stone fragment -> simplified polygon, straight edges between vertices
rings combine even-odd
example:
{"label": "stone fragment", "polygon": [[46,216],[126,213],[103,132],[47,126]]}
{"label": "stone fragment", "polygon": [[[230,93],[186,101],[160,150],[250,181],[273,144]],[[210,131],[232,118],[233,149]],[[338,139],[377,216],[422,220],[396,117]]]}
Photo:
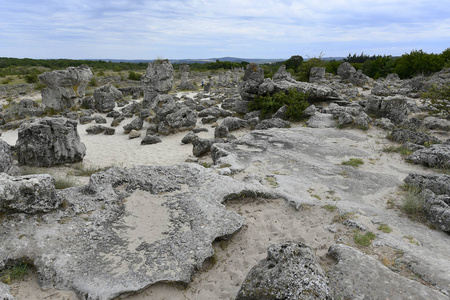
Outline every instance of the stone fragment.
{"label": "stone fragment", "polygon": [[123,97],[121,92],[111,84],[106,85],[101,87],[94,90],[94,106],[96,110],[100,112],[105,113],[112,111],[115,107],[117,102]]}
{"label": "stone fragment", "polygon": [[279,118],[270,118],[272,119],[267,119],[262,121],[258,124],[256,125],[255,129],[258,130],[266,130],[270,128],[286,128],[290,126],[290,122],[288,121],[283,120]]}
{"label": "stone fragment", "polygon": [[142,145],[149,145],[159,143],[163,142],[162,141],[159,137],[152,135],[147,135],[142,139],[141,144]]}

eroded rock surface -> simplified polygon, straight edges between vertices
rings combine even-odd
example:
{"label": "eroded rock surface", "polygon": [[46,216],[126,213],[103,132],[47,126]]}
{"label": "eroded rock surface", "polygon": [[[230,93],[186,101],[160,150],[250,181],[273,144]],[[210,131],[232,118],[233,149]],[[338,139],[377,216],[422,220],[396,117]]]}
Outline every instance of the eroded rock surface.
{"label": "eroded rock surface", "polygon": [[77,122],[64,118],[51,118],[47,117],[35,121],[35,122],[22,124],[18,131],[18,139],[16,143],[17,154],[19,163],[32,166],[51,166],[66,163],[81,162],[86,152],[86,147],[81,141],[77,129]]}
{"label": "eroded rock surface", "polygon": [[328,277],[330,281],[330,285],[334,292],[335,299],[440,299],[448,299],[448,297],[436,291],[417,282],[399,275],[390,270],[378,261],[347,245],[338,244],[331,246],[328,253],[336,259],[337,263],[328,273]]}
{"label": "eroded rock surface", "polygon": [[[201,267],[203,261],[214,253],[211,244],[216,238],[230,236],[242,226],[243,218],[235,213],[226,210],[221,202],[244,195],[251,196],[274,197],[274,193],[260,185],[243,183],[226,176],[219,176],[211,170],[191,163],[171,167],[143,166],[130,169],[116,168],[92,175],[88,186],[62,190],[57,193],[58,201],[64,201],[66,208],[38,216],[33,215],[26,218],[21,214],[11,214],[3,223],[0,244],[0,269],[7,261],[26,256],[33,259],[38,272],[39,283],[44,288],[71,289],[82,299],[112,299],[122,294],[140,290],[156,282],[178,281],[188,283],[194,270]],[[22,238],[16,238],[19,231]]]}
{"label": "eroded rock surface", "polygon": [[318,263],[312,249],[300,242],[289,242],[269,246],[266,258],[253,267],[245,279],[243,284],[235,300],[245,300],[262,299],[266,300],[287,299],[332,299],[330,290],[328,286],[328,280],[322,268]]}
{"label": "eroded rock surface", "polygon": [[172,89],[173,83],[173,68],[171,64],[168,60],[157,60],[157,61],[149,63],[146,74],[141,77],[141,83],[143,88],[144,94],[143,105],[145,109],[153,104],[153,99],[159,94],[166,94]]}

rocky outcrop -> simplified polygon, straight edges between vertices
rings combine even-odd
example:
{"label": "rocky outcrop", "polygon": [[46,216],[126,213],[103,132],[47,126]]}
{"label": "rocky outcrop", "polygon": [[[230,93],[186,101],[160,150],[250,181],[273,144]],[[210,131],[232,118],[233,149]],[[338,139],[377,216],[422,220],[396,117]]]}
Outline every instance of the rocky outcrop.
{"label": "rocky outcrop", "polygon": [[172,89],[173,83],[173,68],[171,64],[168,60],[156,60],[156,61],[149,63],[146,72],[146,74],[141,77],[141,84],[143,88],[144,96],[143,103],[143,107],[146,108],[153,106],[153,101],[158,94],[166,94]]}
{"label": "rocky outcrop", "polygon": [[325,273],[318,262],[311,248],[300,242],[290,241],[279,244],[270,246],[267,252],[267,257],[250,270],[243,283],[235,300],[247,300],[262,299],[266,300],[289,299],[333,299],[331,293]]}
{"label": "rocky outcrop", "polygon": [[41,91],[43,107],[53,109],[56,111],[60,111],[67,110],[75,106],[77,101],[85,96],[85,90],[89,82],[93,76],[93,74],[89,67],[85,65],[82,65],[78,67],[70,67],[65,70],[58,70],[44,73],[39,75],[40,82],[48,86]]}
{"label": "rocky outcrop", "polygon": [[50,175],[46,174],[20,176],[18,177],[10,176],[4,173],[0,173],[0,212],[18,212],[29,213],[48,212],[57,208],[63,202],[56,197],[55,186],[55,181]]}
{"label": "rocky outcrop", "polygon": [[102,113],[107,113],[113,110],[116,105],[116,101],[119,101],[123,97],[121,92],[111,84],[106,85],[101,87],[94,90],[94,96],[93,94],[94,104],[94,108],[98,111]]}
{"label": "rocky outcrop", "polygon": [[312,83],[321,82],[325,80],[325,68],[323,67],[313,67],[310,69],[309,82]]}
{"label": "rocky outcrop", "polygon": [[337,263],[331,268],[327,274],[330,282],[330,286],[334,294],[334,299],[391,299],[395,294],[399,299],[410,298],[409,295],[413,296],[418,299],[448,299],[448,297],[438,292],[415,281],[402,276],[390,270],[377,260],[349,246],[341,244],[337,244],[329,247],[328,254],[336,259]]}
{"label": "rocky outcrop", "polygon": [[434,144],[428,148],[424,148],[416,151],[410,155],[406,157],[407,160],[417,164],[421,164],[429,167],[446,168],[450,168],[450,144]]}
{"label": "rocky outcrop", "polygon": [[342,79],[347,80],[351,78],[353,74],[354,74],[356,73],[356,69],[349,63],[348,62],[344,62],[338,67],[337,71],[337,75],[341,76]]}
{"label": "rocky outcrop", "polygon": [[193,83],[189,82],[189,76],[190,68],[188,64],[181,64],[179,68],[181,78],[181,82],[179,86],[178,85],[178,89],[185,90],[196,90],[196,86]]}
{"label": "rocky outcrop", "polygon": [[254,99],[258,95],[258,91],[259,87],[264,81],[264,72],[262,68],[258,65],[253,62],[246,67],[244,75],[243,80],[239,85],[239,92],[241,96],[244,101],[249,101]]}
{"label": "rocky outcrop", "polygon": [[450,121],[448,120],[443,119],[435,117],[428,117],[423,120],[422,125],[423,127],[431,130],[435,130],[450,131]]}
{"label": "rocky outcrop", "polygon": [[[43,215],[10,214],[3,220],[0,244],[0,268],[7,262],[25,256],[34,261],[40,286],[45,289],[55,288],[75,291],[80,299],[111,299],[143,289],[158,282],[190,282],[193,272],[201,267],[204,261],[214,253],[212,242],[219,237],[227,237],[241,228],[245,219],[239,215],[226,210],[223,201],[245,195],[257,197],[274,197],[273,193],[259,184],[243,183],[226,176],[221,176],[210,170],[193,163],[169,167],[153,166],[142,166],[130,169],[114,168],[92,175],[87,186],[62,190],[57,193],[58,202],[65,202],[64,209],[49,212]],[[24,233],[19,240],[17,232]]]}
{"label": "rocky outcrop", "polygon": [[9,144],[0,139],[0,173],[3,172],[8,172],[8,171],[11,167],[13,162]]}
{"label": "rocky outcrop", "polygon": [[106,135],[114,135],[115,131],[115,129],[113,128],[101,125],[95,125],[88,127],[86,130],[87,133],[90,134],[96,135],[102,133],[103,133]]}
{"label": "rocky outcrop", "polygon": [[136,118],[128,124],[123,127],[125,135],[131,132],[132,130],[136,130],[138,131],[142,129],[143,127],[143,120],[140,118]]}
{"label": "rocky outcrop", "polygon": [[267,119],[262,121],[258,124],[256,125],[255,129],[258,130],[266,130],[272,128],[286,128],[290,126],[290,122],[288,121],[283,120],[279,118],[270,118],[272,119]]}
{"label": "rocky outcrop", "polygon": [[435,137],[427,135],[427,134],[420,132],[410,130],[406,129],[397,128],[392,131],[389,136],[389,139],[399,143],[404,143],[408,142],[413,143],[419,145],[425,145],[429,146],[434,143],[440,143],[440,140]]}
{"label": "rocky outcrop", "polygon": [[395,124],[399,124],[406,120],[408,115],[410,111],[407,100],[403,97],[392,97],[380,98],[372,96],[368,98],[365,110],[370,115],[380,118],[382,117],[387,118]]}
{"label": "rocky outcrop", "polygon": [[25,123],[21,125],[18,131],[18,139],[16,143],[17,155],[19,164],[45,167],[67,163],[81,162],[86,152],[86,147],[80,140],[77,130],[77,122],[64,118],[50,118],[46,117],[31,123]]}

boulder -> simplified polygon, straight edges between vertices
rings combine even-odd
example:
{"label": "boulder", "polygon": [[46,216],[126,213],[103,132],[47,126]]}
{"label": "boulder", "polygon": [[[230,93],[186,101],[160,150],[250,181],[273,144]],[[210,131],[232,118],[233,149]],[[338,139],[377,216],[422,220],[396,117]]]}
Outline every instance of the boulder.
{"label": "boulder", "polygon": [[101,125],[95,125],[88,127],[86,130],[87,133],[90,134],[96,135],[102,133],[103,133],[106,135],[113,135],[115,132],[115,130],[116,129]]}
{"label": "boulder", "polygon": [[325,80],[325,68],[323,67],[313,67],[310,69],[309,82],[312,83],[320,82]]}
{"label": "boulder", "polygon": [[89,67],[85,65],[82,65],[78,67],[70,67],[65,70],[58,70],[44,73],[39,75],[39,81],[47,86],[41,91],[42,97],[42,104],[44,108],[49,108],[58,111],[68,110],[76,105],[77,100],[85,97],[85,90],[89,82],[93,76],[93,74]]}
{"label": "boulder", "polygon": [[193,140],[198,138],[198,136],[194,133],[189,133],[185,136],[184,136],[181,142],[184,144],[188,144],[193,142]]}
{"label": "boulder", "polygon": [[122,93],[116,88],[112,84],[108,84],[94,90],[94,106],[97,111],[104,113],[110,112],[114,109],[116,105],[116,101],[122,99]]}
{"label": "boulder", "polygon": [[86,147],[80,140],[77,130],[77,122],[64,118],[50,118],[46,117],[31,123],[23,123],[18,130],[18,138],[16,145],[18,160],[19,164],[34,166],[45,167],[67,163],[81,162],[86,152]]}
{"label": "boulder", "polygon": [[128,134],[129,139],[134,139],[140,137],[141,135],[140,131],[134,130],[135,129],[131,130]]}
{"label": "boulder", "polygon": [[312,249],[301,242],[289,241],[279,244],[270,246],[267,252],[267,257],[261,261],[254,267],[250,271],[246,277],[237,295],[236,300],[247,300],[262,299],[266,300],[289,299],[333,299],[331,291],[328,285],[328,280],[324,271],[318,262]]}
{"label": "boulder", "polygon": [[356,73],[356,69],[349,63],[348,62],[344,62],[339,66],[337,71],[337,75],[341,76],[341,78],[345,80],[350,79],[352,75]]}
{"label": "boulder", "polygon": [[10,149],[10,145],[4,141],[0,139],[0,173],[3,172],[7,173],[8,171],[11,167],[13,162],[12,155]]}
{"label": "boulder", "polygon": [[63,202],[56,197],[55,184],[54,178],[47,174],[19,176],[17,177],[8,175],[4,173],[0,173],[0,212],[20,212],[33,214],[35,213],[48,212],[57,208]]}
{"label": "boulder", "polygon": [[182,90],[196,90],[196,86],[193,83],[189,82],[189,76],[190,68],[188,64],[181,64],[179,68],[181,78],[181,82],[178,88]]}
{"label": "boulder", "polygon": [[93,117],[95,122],[98,124],[106,124],[107,122],[106,118],[105,118],[101,116],[97,115]]}
{"label": "boulder", "polygon": [[374,124],[377,126],[378,126],[385,130],[392,131],[395,127],[395,126],[389,119],[385,118],[383,118],[375,120]]}
{"label": "boulder", "polygon": [[408,104],[407,99],[403,97],[391,97],[381,98],[372,96],[368,98],[365,110],[368,114],[379,118],[384,117],[389,119],[395,124],[399,124],[406,120],[408,115],[410,111]]}
{"label": "boulder", "polygon": [[166,60],[158,60],[149,63],[145,74],[141,78],[141,84],[144,92],[143,107],[144,108],[154,107],[153,101],[158,94],[166,94],[172,89],[173,83],[173,68],[169,60],[165,59]]}
{"label": "boulder", "polygon": [[407,160],[417,164],[421,164],[428,167],[445,168],[450,168],[450,144],[434,144],[427,148],[421,149],[416,151],[410,155],[406,157]]}
{"label": "boulder", "polygon": [[267,119],[262,121],[258,124],[256,125],[255,129],[258,130],[266,130],[270,128],[286,128],[290,126],[290,122],[288,121],[283,120],[279,118],[270,118],[272,119]]}
{"label": "boulder", "polygon": [[211,146],[215,143],[219,142],[223,142],[219,139],[207,139],[197,138],[192,140],[193,150],[193,154],[195,157],[199,157],[207,153],[211,150]]}
{"label": "boulder", "polygon": [[338,261],[328,272],[329,283],[334,295],[334,299],[406,299],[410,298],[419,299],[448,299],[448,297],[418,282],[398,274],[390,270],[379,261],[349,246],[342,244],[337,244],[329,247],[328,254]]}
{"label": "boulder", "polygon": [[419,145],[426,145],[428,146],[434,143],[440,143],[440,140],[435,137],[431,136],[428,136],[427,134],[420,132],[413,131],[406,129],[396,128],[398,129],[394,129],[390,134],[388,138],[396,142],[401,143],[410,142]]}
{"label": "boulder", "polygon": [[434,117],[428,117],[423,120],[422,125],[423,127],[431,130],[435,130],[450,131],[450,121],[448,120],[443,119]]}
{"label": "boulder", "polygon": [[427,189],[438,195],[450,195],[450,176],[443,174],[424,174],[410,173],[404,180],[405,183],[412,186],[416,186],[422,189]]}
{"label": "boulder", "polygon": [[175,132],[177,131],[181,131],[193,129],[196,125],[197,121],[197,112],[187,107],[183,107],[172,113],[167,115],[165,119],[168,124]]}
{"label": "boulder", "polygon": [[336,127],[336,122],[332,114],[320,113],[318,112],[311,117],[310,117],[306,123],[307,127],[316,128],[332,128]]}
{"label": "boulder", "polygon": [[162,141],[160,138],[154,135],[147,135],[142,139],[141,144],[142,145],[149,145],[159,143],[163,142]]}
{"label": "boulder", "polygon": [[254,99],[258,95],[258,91],[259,87],[264,81],[264,72],[262,68],[258,65],[253,63],[247,65],[244,75],[243,81],[239,85],[239,92],[241,96],[244,101],[249,101]]}
{"label": "boulder", "polygon": [[426,216],[427,220],[442,230],[446,232],[450,233],[450,195],[437,195],[429,190],[424,190],[421,196],[424,198],[424,209]]}
{"label": "boulder", "polygon": [[130,131],[135,130],[139,131],[140,130],[143,128],[143,120],[140,118],[136,118],[131,122],[123,127],[124,131],[125,135],[126,134],[130,133]]}

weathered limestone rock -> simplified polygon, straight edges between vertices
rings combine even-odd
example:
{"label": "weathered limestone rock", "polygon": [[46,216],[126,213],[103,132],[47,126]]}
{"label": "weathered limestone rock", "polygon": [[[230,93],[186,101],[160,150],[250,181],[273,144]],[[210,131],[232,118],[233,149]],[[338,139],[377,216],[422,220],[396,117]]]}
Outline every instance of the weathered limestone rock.
{"label": "weathered limestone rock", "polygon": [[130,133],[130,131],[135,130],[141,130],[143,127],[143,120],[140,118],[136,118],[131,122],[123,127],[124,131],[125,135],[126,134]]}
{"label": "weathered limestone rock", "polygon": [[414,299],[448,299],[448,297],[434,290],[415,281],[402,276],[390,270],[377,260],[349,246],[341,244],[337,244],[330,247],[328,253],[337,260],[337,264],[331,268],[327,275],[329,279],[331,289],[333,290],[335,299],[400,299],[411,298],[412,295]]}
{"label": "weathered limestone rock", "polygon": [[300,242],[289,241],[279,244],[270,246],[267,252],[267,257],[250,270],[242,285],[235,300],[250,300],[259,299],[270,300],[285,299],[289,300],[300,299],[333,299],[331,293],[325,273],[318,262],[311,248]]}
{"label": "weathered limestone rock", "polygon": [[141,144],[142,145],[149,145],[159,143],[163,142],[162,141],[160,138],[154,135],[147,135],[142,139]]}
{"label": "weathered limestone rock", "polygon": [[25,123],[21,125],[18,131],[18,139],[16,143],[17,154],[19,163],[32,166],[39,166],[44,167],[68,163],[81,162],[86,152],[86,147],[80,140],[77,130],[77,122],[64,118],[47,118],[39,119],[32,123]]}
{"label": "weathered limestone rock", "polygon": [[83,98],[85,95],[85,90],[89,82],[93,76],[93,74],[89,67],[85,65],[82,65],[78,67],[70,67],[65,70],[58,70],[44,73],[39,75],[40,82],[48,86],[41,91],[43,108],[49,108],[60,111],[72,108],[76,103],[77,100]]}
{"label": "weathered limestone rock", "polygon": [[444,195],[442,194],[450,195],[450,176],[443,174],[430,174],[426,175],[422,174],[410,173],[404,180],[405,184],[416,186],[422,189],[427,189],[438,195]]}
{"label": "weathered limestone rock", "polygon": [[184,144],[188,144],[194,142],[192,141],[198,138],[198,136],[194,133],[188,133],[186,136],[185,135],[181,141]]}
{"label": "weathered limestone rock", "polygon": [[3,172],[8,172],[8,171],[11,167],[13,162],[9,144],[0,139],[0,173]]}
{"label": "weathered limestone rock", "polygon": [[337,71],[337,75],[341,76],[344,80],[350,79],[351,76],[356,73],[356,69],[349,63],[348,62],[344,62],[339,66]]}
{"label": "weathered limestone rock", "polygon": [[307,127],[314,128],[332,128],[336,127],[336,120],[335,122],[334,117],[332,114],[322,113],[317,112],[311,117],[310,117],[306,123]]}
{"label": "weathered limestone rock", "polygon": [[140,131],[138,131],[134,129],[132,129],[128,134],[129,139],[134,139],[140,137],[141,135]]}
{"label": "weathered limestone rock", "polygon": [[10,290],[10,286],[1,282],[0,283],[0,294],[1,300],[17,300],[16,298],[11,295]]}
{"label": "weathered limestone rock", "polygon": [[440,143],[439,139],[433,136],[428,136],[427,134],[420,132],[413,131],[406,129],[396,128],[398,129],[394,129],[390,134],[388,138],[396,142],[402,143],[409,142],[419,145],[428,145],[428,146],[434,143]]}
{"label": "weathered limestone rock", "polygon": [[239,92],[241,96],[244,101],[248,101],[252,100],[257,96],[259,87],[264,81],[264,70],[258,65],[253,63],[248,65],[247,66],[244,75],[243,81],[239,85]]}
{"label": "weathered limestone rock", "polygon": [[377,117],[384,117],[389,119],[395,124],[399,124],[406,120],[408,115],[410,111],[407,100],[403,97],[392,97],[380,98],[372,96],[368,98],[366,107],[366,111],[369,115],[373,115]]}
{"label": "weathered limestone rock", "polygon": [[[11,214],[2,222],[2,237],[0,241],[0,268],[8,261],[25,256],[33,260],[37,271],[39,284],[45,289],[55,288],[75,291],[80,299],[98,299],[107,300],[138,291],[158,282],[190,282],[193,272],[201,267],[204,261],[214,253],[212,243],[216,238],[229,236],[241,228],[244,221],[243,217],[224,208],[223,201],[245,195],[256,197],[275,197],[273,192],[256,183],[243,183],[227,176],[220,176],[213,171],[194,164],[184,164],[175,166],[142,166],[130,169],[114,168],[92,175],[88,186],[60,190],[57,194],[58,201],[66,201],[65,209],[47,213],[44,217],[36,215],[24,218],[22,214]],[[17,232],[24,233],[19,240]]]}
{"label": "weathered limestone rock", "polygon": [[256,125],[255,129],[258,130],[266,130],[272,128],[285,128],[289,127],[290,123],[289,121],[286,121],[279,118],[270,118],[272,119],[267,119],[262,121],[258,124]]}
{"label": "weathered limestone rock", "polygon": [[153,62],[149,63],[146,74],[141,77],[141,83],[143,87],[144,95],[143,103],[143,107],[146,108],[153,106],[153,101],[158,94],[166,94],[172,89],[173,83],[173,68],[171,64],[168,60],[158,60]]}
{"label": "weathered limestone rock", "polygon": [[122,99],[122,93],[116,88],[112,84],[108,84],[94,90],[94,106],[96,110],[100,112],[105,113],[112,111],[115,107],[117,101]]}
{"label": "weathered limestone rock", "polygon": [[448,120],[438,118],[434,117],[428,117],[423,120],[422,126],[428,129],[433,130],[437,130],[450,131],[450,121]]}
{"label": "weathered limestone rock", "polygon": [[197,112],[187,107],[183,107],[172,113],[167,115],[165,119],[169,126],[175,131],[180,131],[189,130],[193,129],[196,125],[197,121]]}
{"label": "weathered limestone rock", "polygon": [[115,131],[115,129],[113,128],[101,125],[95,125],[88,127],[86,130],[87,133],[90,134],[96,135],[102,133],[103,133],[106,135],[114,135]]}
{"label": "weathered limestone rock", "polygon": [[421,196],[423,196],[425,201],[424,209],[426,214],[427,219],[436,226],[442,230],[450,233],[450,194],[438,195],[434,194],[431,190],[425,190]]}
{"label": "weathered limestone rock", "polygon": [[424,165],[428,167],[446,168],[450,168],[450,144],[434,144],[427,148],[421,149],[416,151],[410,155],[405,158],[414,163]]}
{"label": "weathered limestone rock", "polygon": [[312,83],[320,82],[324,80],[325,80],[325,68],[323,67],[313,67],[310,69],[309,82]]}
{"label": "weathered limestone rock", "polygon": [[56,197],[55,186],[55,181],[50,175],[46,174],[20,176],[18,177],[10,176],[4,173],[0,173],[0,212],[21,212],[28,213],[47,212],[55,209],[63,202]]}
{"label": "weathered limestone rock", "polygon": [[180,71],[181,78],[181,82],[178,88],[182,90],[195,90],[196,88],[194,84],[190,82],[189,81],[189,76],[190,68],[188,64],[181,64],[179,69]]}

